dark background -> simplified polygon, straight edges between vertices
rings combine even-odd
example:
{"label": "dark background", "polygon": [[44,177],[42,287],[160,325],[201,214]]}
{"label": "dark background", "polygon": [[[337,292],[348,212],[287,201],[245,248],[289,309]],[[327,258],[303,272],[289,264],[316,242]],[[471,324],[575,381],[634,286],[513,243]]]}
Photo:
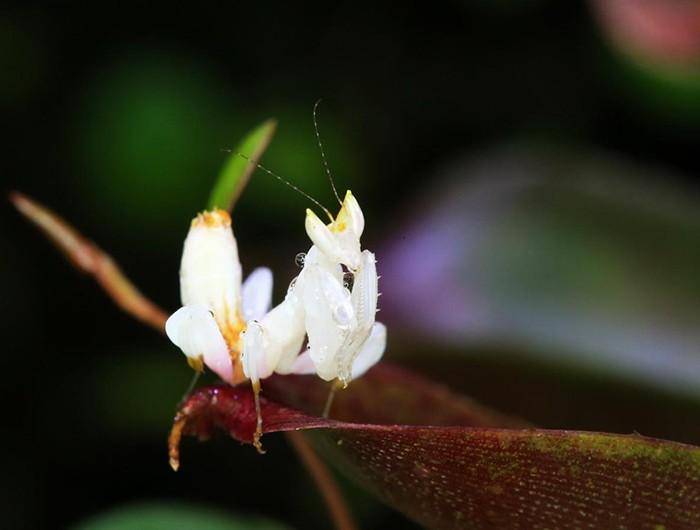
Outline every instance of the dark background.
{"label": "dark background", "polygon": [[[7,136],[3,158],[4,190],[19,189],[54,208],[112,254],[144,292],[168,308],[178,307],[177,271],[181,245],[190,217],[202,207],[226,153],[248,129],[272,115],[279,120],[279,132],[264,162],[328,205],[333,195],[322,173],[311,122],[312,104],[321,96],[320,128],[339,187],[354,189],[368,217],[365,241],[370,249],[402,237],[401,222],[419,216],[422,198],[442,186],[435,172],[447,162],[500,143],[525,139],[557,149],[600,150],[648,168],[662,167],[676,174],[672,185],[695,194],[700,126],[694,73],[673,78],[613,45],[599,25],[593,6],[582,2],[457,0],[397,6],[367,2],[176,4],[141,6],[36,6],[4,9],[0,18],[3,87],[0,96]],[[175,475],[167,465],[165,439],[174,408],[191,375],[174,346],[115,309],[89,279],[80,276],[8,205],[0,209],[3,286],[3,404],[0,503],[4,528],[65,528],[99,512],[137,501],[197,502],[244,514],[261,514],[300,528],[327,528],[325,511],[310,482],[281,437],[269,436],[265,458],[229,440],[185,445],[183,468]],[[294,274],[293,256],[307,245],[301,224],[305,200],[261,173],[253,179],[236,212],[235,223],[244,269],[267,263],[284,279]],[[350,485],[353,505],[365,529],[410,524]],[[391,333],[407,335],[398,317]],[[695,62],[677,67],[695,72]],[[401,357],[389,347],[388,358]]]}

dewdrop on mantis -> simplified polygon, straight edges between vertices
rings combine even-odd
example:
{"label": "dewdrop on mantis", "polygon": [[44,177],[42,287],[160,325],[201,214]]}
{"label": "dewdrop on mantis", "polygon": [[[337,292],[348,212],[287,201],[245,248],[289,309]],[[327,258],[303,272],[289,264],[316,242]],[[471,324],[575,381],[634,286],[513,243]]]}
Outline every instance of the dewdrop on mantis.
{"label": "dewdrop on mantis", "polygon": [[[382,357],[386,342],[386,327],[375,322],[378,294],[378,279],[374,254],[361,248],[360,238],[364,229],[364,216],[358,202],[349,190],[341,203],[326,162],[316,122],[317,102],[314,108],[314,124],[325,168],[341,207],[335,218],[314,199],[263,166],[256,166],[297,190],[323,209],[331,220],[327,225],[308,208],[306,212],[305,228],[312,244],[304,259],[301,272],[292,281],[283,302],[271,309],[272,273],[268,268],[255,269],[243,283],[236,241],[228,214],[221,210],[202,212],[192,222],[184,246],[180,272],[182,306],[166,322],[166,335],[183,351],[193,369],[201,371],[205,365],[227,382],[234,385],[249,379],[254,390],[257,419],[254,446],[261,452],[262,420],[259,401],[260,381],[274,374],[316,374],[324,380],[338,382],[343,386],[363,374]],[[306,338],[308,347],[301,350]]]}

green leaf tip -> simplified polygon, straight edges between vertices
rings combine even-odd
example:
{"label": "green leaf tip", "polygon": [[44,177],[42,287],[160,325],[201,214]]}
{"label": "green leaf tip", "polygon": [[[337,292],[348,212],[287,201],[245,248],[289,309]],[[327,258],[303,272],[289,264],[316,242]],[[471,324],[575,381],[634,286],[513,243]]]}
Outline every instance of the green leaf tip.
{"label": "green leaf tip", "polygon": [[[220,172],[208,202],[208,210],[219,208],[231,212],[236,202],[245,188],[256,167],[256,165],[269,145],[276,130],[277,124],[276,119],[268,119],[250,132],[243,139],[229,155]],[[243,155],[249,159],[247,160],[239,155]]]}

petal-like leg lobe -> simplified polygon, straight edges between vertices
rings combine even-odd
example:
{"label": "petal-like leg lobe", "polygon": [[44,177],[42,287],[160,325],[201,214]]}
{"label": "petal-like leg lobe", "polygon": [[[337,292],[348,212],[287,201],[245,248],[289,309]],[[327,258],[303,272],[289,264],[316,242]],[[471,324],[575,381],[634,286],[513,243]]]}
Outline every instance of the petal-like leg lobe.
{"label": "petal-like leg lobe", "polygon": [[272,302],[273,278],[271,270],[265,267],[259,267],[254,270],[246,279],[243,283],[242,288],[242,309],[244,320],[247,322],[251,320],[261,320],[270,309]]}
{"label": "petal-like leg lobe", "polygon": [[352,368],[352,378],[355,379],[363,375],[382,358],[386,345],[386,326],[381,323],[375,323],[373,326],[369,336],[362,346],[359,353],[355,359]]}
{"label": "petal-like leg lobe", "polygon": [[187,357],[194,360],[202,359],[207,366],[224,380],[231,383],[233,372],[233,367],[227,344],[210,310],[204,305],[196,304],[182,307],[169,318],[166,323],[166,333],[172,342],[180,348]]}

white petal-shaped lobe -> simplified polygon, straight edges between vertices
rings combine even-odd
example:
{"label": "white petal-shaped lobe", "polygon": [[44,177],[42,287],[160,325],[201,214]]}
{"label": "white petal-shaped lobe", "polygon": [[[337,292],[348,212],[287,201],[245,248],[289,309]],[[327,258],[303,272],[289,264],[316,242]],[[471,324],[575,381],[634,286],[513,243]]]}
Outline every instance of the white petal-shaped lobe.
{"label": "white petal-shaped lobe", "polygon": [[266,373],[265,377],[275,371],[279,373],[287,373],[291,367],[302,346],[305,337],[304,318],[304,312],[295,293],[289,293],[284,301],[274,308],[261,319],[260,323],[263,329]]}
{"label": "white petal-shaped lobe", "polygon": [[202,359],[208,368],[215,372],[225,381],[231,382],[233,371],[233,367],[228,347],[211,312],[206,305],[199,304],[185,306],[176,311],[166,322],[166,333],[172,342],[182,350],[185,355],[194,360]]}
{"label": "white petal-shaped lobe", "polygon": [[245,375],[255,384],[261,379],[268,376],[265,360],[265,353],[263,341],[263,328],[257,321],[251,321],[248,326],[242,337],[243,346],[241,356],[242,367]]}
{"label": "white petal-shaped lobe", "polygon": [[305,351],[296,358],[289,372],[290,373],[301,375],[308,375],[316,373],[316,368],[311,357],[308,349]]}
{"label": "white petal-shaped lobe", "polygon": [[261,320],[270,309],[272,302],[273,278],[271,270],[265,267],[257,268],[247,277],[242,286],[242,309],[244,320],[247,322],[251,320]]}
{"label": "white petal-shaped lobe", "polygon": [[378,362],[382,357],[386,347],[386,340],[387,334],[385,325],[381,323],[375,323],[373,326],[369,336],[364,343],[353,363],[352,368],[352,379],[359,378]]}

